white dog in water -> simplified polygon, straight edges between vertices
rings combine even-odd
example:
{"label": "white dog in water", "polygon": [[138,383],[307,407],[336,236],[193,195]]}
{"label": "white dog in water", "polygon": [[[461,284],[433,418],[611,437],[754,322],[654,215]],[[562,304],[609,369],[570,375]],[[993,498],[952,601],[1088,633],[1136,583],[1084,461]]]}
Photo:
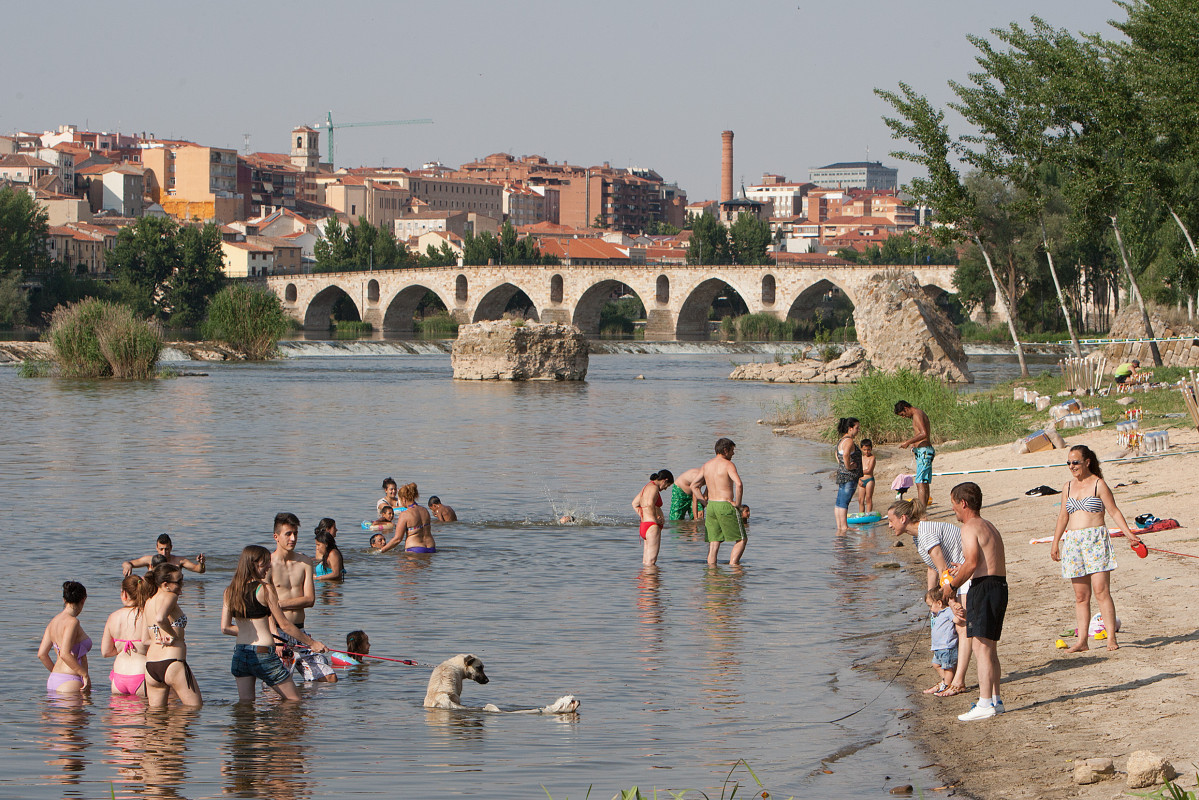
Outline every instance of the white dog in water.
{"label": "white dog in water", "polygon": [[[443,662],[434,669],[430,677],[424,702],[425,708],[456,709],[495,712],[502,712],[497,706],[489,703],[482,707],[468,707],[461,704],[461,693],[464,679],[469,679],[483,685],[489,682],[480,659],[471,654],[460,654]],[[539,713],[558,714],[575,712],[581,703],[571,694],[560,698],[551,705],[540,708],[515,711],[507,713]]]}

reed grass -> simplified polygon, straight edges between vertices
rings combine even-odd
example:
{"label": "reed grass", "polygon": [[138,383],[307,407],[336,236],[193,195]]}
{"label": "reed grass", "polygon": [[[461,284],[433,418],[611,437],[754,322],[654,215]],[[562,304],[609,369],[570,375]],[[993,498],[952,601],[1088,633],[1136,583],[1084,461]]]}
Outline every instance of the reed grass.
{"label": "reed grass", "polygon": [[136,317],[131,309],[124,305],[109,304],[97,325],[96,333],[100,351],[109,364],[113,377],[120,379],[145,380],[155,376],[158,358],[162,350],[163,340],[160,331],[146,321]]}
{"label": "reed grass", "polygon": [[368,334],[373,331],[373,327],[371,323],[357,320],[339,320],[334,322],[334,334],[338,337],[356,337],[364,334]]}
{"label": "reed grass", "polygon": [[27,378],[40,378],[49,377],[54,374],[54,365],[52,361],[43,359],[27,359],[17,366],[17,372],[20,377]]}
{"label": "reed grass", "polygon": [[277,295],[268,290],[244,284],[236,284],[227,287],[213,297],[209,305],[208,316],[201,328],[204,338],[221,342],[243,353],[248,360],[264,360],[276,354],[278,339],[289,330],[290,324]]}
{"label": "reed grass", "polygon": [[767,313],[754,313],[735,317],[724,317],[721,321],[721,335],[725,340],[746,341],[796,341],[800,323],[793,319],[779,319]]}
{"label": "reed grass", "polygon": [[415,321],[415,326],[418,333],[423,336],[438,336],[447,338],[456,336],[460,323],[447,313],[443,311]]}

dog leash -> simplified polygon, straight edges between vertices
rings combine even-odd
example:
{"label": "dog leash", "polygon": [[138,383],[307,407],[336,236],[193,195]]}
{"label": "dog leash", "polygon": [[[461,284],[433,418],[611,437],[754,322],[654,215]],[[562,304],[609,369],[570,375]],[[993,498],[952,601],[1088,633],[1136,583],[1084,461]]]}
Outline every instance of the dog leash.
{"label": "dog leash", "polygon": [[898,677],[912,656],[925,635],[923,625],[914,637],[913,646],[901,663],[893,676],[876,696],[865,704],[860,708],[850,713],[832,720],[822,721],[808,724],[835,724],[851,717],[859,713],[864,710],[880,698],[890,687]]}
{"label": "dog leash", "polygon": [[353,656],[359,658],[368,658],[418,667],[432,668],[436,665],[426,664],[410,659],[402,659],[386,657],[369,654],[357,653],[349,651],[330,649],[328,651]]}

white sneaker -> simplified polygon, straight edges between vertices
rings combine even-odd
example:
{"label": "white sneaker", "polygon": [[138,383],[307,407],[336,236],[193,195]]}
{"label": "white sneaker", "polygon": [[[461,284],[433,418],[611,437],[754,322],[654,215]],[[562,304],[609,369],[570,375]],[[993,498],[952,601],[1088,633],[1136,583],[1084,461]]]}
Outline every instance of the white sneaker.
{"label": "white sneaker", "polygon": [[997,702],[993,701],[992,707],[995,709],[996,715],[1003,714],[1005,713],[1005,708],[1002,700]]}
{"label": "white sneaker", "polygon": [[980,707],[976,701],[967,712],[958,716],[959,721],[972,721],[986,719],[996,716],[997,710],[994,706]]}

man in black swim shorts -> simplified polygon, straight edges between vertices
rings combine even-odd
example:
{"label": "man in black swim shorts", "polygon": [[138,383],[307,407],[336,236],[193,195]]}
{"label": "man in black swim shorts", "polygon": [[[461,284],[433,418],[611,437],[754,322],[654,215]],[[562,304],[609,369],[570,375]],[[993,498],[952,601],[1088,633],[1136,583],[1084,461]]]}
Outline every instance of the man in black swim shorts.
{"label": "man in black swim shorts", "polygon": [[951,503],[958,520],[962,523],[961,534],[963,563],[943,590],[947,598],[952,597],[966,580],[972,580],[966,603],[966,627],[977,665],[981,697],[967,712],[958,716],[960,721],[972,721],[991,718],[1005,711],[1000,694],[1000,665],[997,649],[1008,602],[1005,552],[1001,536],[993,524],[981,517],[982,492],[976,483],[968,482],[955,486],[951,492]]}

